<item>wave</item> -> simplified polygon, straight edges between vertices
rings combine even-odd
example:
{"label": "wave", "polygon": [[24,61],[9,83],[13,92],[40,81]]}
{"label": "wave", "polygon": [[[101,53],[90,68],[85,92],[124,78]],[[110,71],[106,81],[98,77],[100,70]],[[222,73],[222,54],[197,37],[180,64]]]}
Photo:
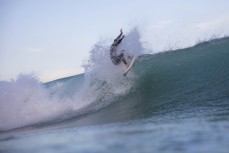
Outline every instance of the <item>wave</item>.
{"label": "wave", "polygon": [[130,90],[124,96],[117,100],[107,107],[100,110],[92,115],[87,116],[74,122],[74,125],[87,125],[120,122],[150,118],[154,120],[166,120],[205,116],[217,116],[220,118],[224,118],[229,116],[229,79],[229,38],[224,38],[222,39],[214,40],[207,42],[201,43],[193,47],[151,55],[141,55],[137,60],[128,79],[133,81]]}
{"label": "wave", "polygon": [[228,113],[229,108],[228,104],[229,96],[229,66],[229,38],[223,38],[202,43],[189,48],[155,54],[144,54],[145,50],[139,40],[139,35],[136,28],[127,35],[119,49],[124,48],[130,54],[137,54],[139,55],[132,70],[130,72],[127,77],[123,77],[122,73],[123,69],[122,66],[117,67],[112,64],[109,58],[109,47],[103,44],[103,42],[97,43],[92,50],[90,58],[84,65],[86,72],[82,74],[57,80],[43,84],[36,79],[36,77],[29,75],[20,75],[17,80],[9,82],[0,81],[0,131],[5,131],[34,124],[37,127],[64,124],[67,122],[75,125],[109,123],[126,121],[150,117],[151,116],[171,116],[174,112],[178,112],[174,117],[195,115],[208,114],[219,109],[224,113]]}

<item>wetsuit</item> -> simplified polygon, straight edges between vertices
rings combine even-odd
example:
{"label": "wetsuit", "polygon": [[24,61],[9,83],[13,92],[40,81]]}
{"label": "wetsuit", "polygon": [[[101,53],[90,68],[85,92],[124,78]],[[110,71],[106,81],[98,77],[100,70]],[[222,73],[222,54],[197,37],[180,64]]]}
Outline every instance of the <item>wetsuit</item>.
{"label": "wetsuit", "polygon": [[122,53],[118,55],[117,54],[117,48],[118,46],[121,42],[123,38],[121,38],[122,34],[122,33],[115,39],[116,43],[114,43],[111,45],[110,52],[110,57],[113,63],[113,64],[117,65],[121,63],[121,61],[126,65],[127,63],[124,57],[124,54]]}

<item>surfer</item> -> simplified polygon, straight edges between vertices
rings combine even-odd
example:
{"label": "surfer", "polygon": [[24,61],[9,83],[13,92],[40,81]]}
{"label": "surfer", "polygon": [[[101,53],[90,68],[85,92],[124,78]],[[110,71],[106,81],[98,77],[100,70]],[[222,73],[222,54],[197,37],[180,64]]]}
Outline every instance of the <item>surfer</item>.
{"label": "surfer", "polygon": [[118,45],[120,44],[123,39],[124,39],[125,35],[124,36],[121,28],[119,36],[116,38],[111,46],[110,51],[110,57],[112,61],[112,62],[114,65],[118,65],[122,62],[124,63],[127,68],[128,68],[129,65],[127,63],[124,57],[123,51],[125,50],[122,50],[121,53],[118,53],[117,50]]}

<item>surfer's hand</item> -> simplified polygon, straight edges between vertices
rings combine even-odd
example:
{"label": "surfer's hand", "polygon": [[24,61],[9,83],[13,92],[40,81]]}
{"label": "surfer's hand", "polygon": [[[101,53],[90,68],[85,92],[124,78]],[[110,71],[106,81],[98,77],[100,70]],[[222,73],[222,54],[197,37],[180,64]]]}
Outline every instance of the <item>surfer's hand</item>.
{"label": "surfer's hand", "polygon": [[120,29],[121,35],[123,33],[122,29]]}

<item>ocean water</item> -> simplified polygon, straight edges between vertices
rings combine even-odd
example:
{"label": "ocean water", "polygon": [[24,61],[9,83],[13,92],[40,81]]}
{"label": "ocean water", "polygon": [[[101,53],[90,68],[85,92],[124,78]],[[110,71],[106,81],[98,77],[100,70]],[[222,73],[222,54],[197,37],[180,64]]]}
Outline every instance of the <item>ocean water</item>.
{"label": "ocean water", "polygon": [[17,80],[8,82],[0,81],[0,152],[8,153],[15,152],[32,152],[36,153],[63,152],[73,153],[77,152],[88,153],[127,152],[146,153],[157,152],[218,153],[229,153],[229,147],[229,38],[216,39],[200,43],[192,47],[153,54],[145,54],[144,49],[138,39],[139,34],[134,32],[129,35],[121,47],[127,49],[129,53],[139,55],[132,69],[125,78],[122,74],[122,67],[113,66],[109,58],[109,47],[97,43],[92,50],[90,58],[84,65],[86,73],[45,83],[41,83],[36,77],[29,75],[20,75]]}

